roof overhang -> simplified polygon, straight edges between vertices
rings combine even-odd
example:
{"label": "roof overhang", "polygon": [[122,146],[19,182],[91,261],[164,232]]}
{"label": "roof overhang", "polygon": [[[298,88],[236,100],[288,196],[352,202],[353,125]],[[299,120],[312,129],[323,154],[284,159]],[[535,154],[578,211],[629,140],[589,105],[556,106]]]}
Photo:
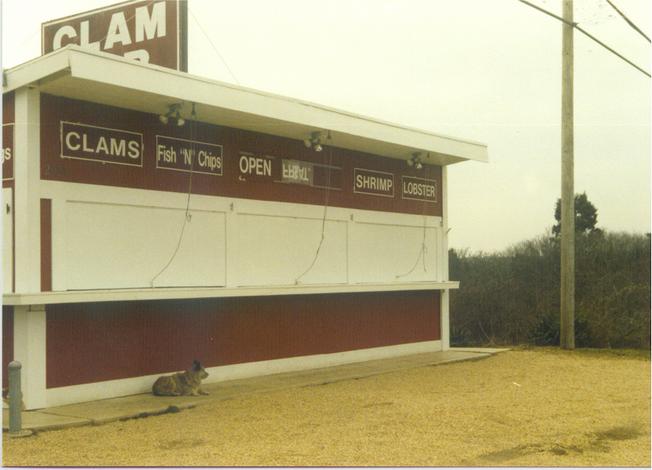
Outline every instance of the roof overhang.
{"label": "roof overhang", "polygon": [[440,135],[342,111],[317,104],[204,78],[149,64],[144,64],[115,55],[83,49],[74,44],[5,71],[3,77],[3,93],[29,86],[36,86],[44,93],[157,114],[165,112],[170,104],[182,101],[195,103],[199,121],[302,140],[315,131],[331,131],[332,146],[400,159],[409,159],[414,152],[430,153],[430,158],[423,163],[446,165],[467,160],[488,161],[487,145],[481,143]]}

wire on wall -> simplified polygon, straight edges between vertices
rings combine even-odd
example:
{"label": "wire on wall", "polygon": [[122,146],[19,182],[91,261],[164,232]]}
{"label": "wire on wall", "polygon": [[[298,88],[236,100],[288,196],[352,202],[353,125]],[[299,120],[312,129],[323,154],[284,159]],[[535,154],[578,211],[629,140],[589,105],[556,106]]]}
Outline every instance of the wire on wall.
{"label": "wire on wall", "polygon": [[414,272],[420,261],[422,261],[423,267],[423,271],[427,273],[426,260],[427,250],[428,252],[426,241],[427,222],[426,209],[426,201],[424,200],[422,208],[423,226],[423,233],[422,237],[421,246],[418,254],[414,264],[410,270],[403,274],[397,275],[394,277],[397,279],[408,276]]}
{"label": "wire on wall", "polygon": [[195,156],[195,139],[196,117],[195,104],[193,102],[190,123],[191,159],[191,164],[188,182],[188,189],[186,199],[186,204],[184,218],[180,231],[176,247],[166,265],[151,279],[150,284],[153,288],[155,280],[164,272],[169,268],[179,251],[187,224],[191,221],[192,216],[190,212],[190,202],[192,190],[192,185],[194,170]]}
{"label": "wire on wall", "polygon": [[331,137],[330,131],[329,130],[327,135],[328,147],[328,167],[326,189],[322,220],[321,233],[321,237],[314,256],[311,263],[305,271],[295,279],[295,284],[299,284],[302,277],[303,277],[312,270],[319,256],[325,237],[325,228],[328,205],[329,205],[329,198],[331,186],[332,158],[332,145],[330,145]]}

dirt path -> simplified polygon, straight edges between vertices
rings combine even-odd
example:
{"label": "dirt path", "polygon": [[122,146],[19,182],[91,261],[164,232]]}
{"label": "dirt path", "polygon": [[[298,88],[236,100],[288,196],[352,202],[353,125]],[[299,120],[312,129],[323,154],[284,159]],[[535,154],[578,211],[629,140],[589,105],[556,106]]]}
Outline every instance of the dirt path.
{"label": "dirt path", "polygon": [[272,392],[212,403],[178,413],[95,426],[47,432],[25,439],[3,439],[4,466],[305,466],[370,466],[650,466],[650,356],[536,349],[507,352],[484,360],[408,370],[363,379]]}

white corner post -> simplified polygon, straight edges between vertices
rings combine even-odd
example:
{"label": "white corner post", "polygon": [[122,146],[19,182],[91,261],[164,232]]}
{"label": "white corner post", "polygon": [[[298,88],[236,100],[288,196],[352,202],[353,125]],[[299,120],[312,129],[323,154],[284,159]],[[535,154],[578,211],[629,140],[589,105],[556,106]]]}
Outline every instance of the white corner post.
{"label": "white corner post", "polygon": [[21,387],[26,410],[46,407],[46,314],[44,305],[35,305],[31,306],[14,306],[14,359],[22,364],[21,379]]}
{"label": "white corner post", "polygon": [[[15,118],[14,137],[15,155],[14,166],[15,202],[14,206],[15,228],[15,293],[38,293],[41,288],[40,215],[40,94],[37,87],[27,86],[17,90],[15,94]],[[46,319],[45,308],[42,304],[33,306],[15,306],[14,311],[14,359],[22,364],[21,385],[25,407],[31,409],[46,407],[46,372]]]}
{"label": "white corner post", "polygon": [[14,163],[15,201],[14,206],[15,228],[15,293],[35,293],[40,291],[40,272],[41,268],[40,249],[40,94],[37,88],[25,87],[16,91],[15,98],[15,122],[14,133],[15,158]]}
{"label": "white corner post", "polygon": [[[442,226],[441,249],[442,276],[444,281],[449,281],[449,276],[448,238],[448,217],[447,194],[447,167],[443,165],[442,170]],[[445,351],[450,348],[450,334],[449,311],[449,289],[444,289],[440,291],[440,333],[442,350]]]}

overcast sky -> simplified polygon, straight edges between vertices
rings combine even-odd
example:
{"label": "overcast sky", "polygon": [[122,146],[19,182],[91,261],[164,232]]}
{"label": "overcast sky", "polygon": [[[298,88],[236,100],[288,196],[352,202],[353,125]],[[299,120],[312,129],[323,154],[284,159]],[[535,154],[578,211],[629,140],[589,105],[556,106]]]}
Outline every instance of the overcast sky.
{"label": "overcast sky", "polygon": [[[498,250],[551,230],[555,202],[560,194],[561,23],[515,0],[189,0],[189,73],[307,100],[396,123],[488,144],[490,163],[466,162],[449,167],[450,247],[489,251]],[[576,32],[575,44],[575,189],[586,193],[598,210],[598,225],[606,230],[650,232],[650,78]],[[6,69],[40,55],[40,22],[115,3],[101,0],[70,1],[2,0],[2,64]],[[575,22],[649,72],[651,60],[649,43],[626,24],[605,0],[575,0]],[[649,36],[651,32],[652,2],[648,0],[611,0]],[[531,0],[536,4],[561,15],[561,0]]]}

